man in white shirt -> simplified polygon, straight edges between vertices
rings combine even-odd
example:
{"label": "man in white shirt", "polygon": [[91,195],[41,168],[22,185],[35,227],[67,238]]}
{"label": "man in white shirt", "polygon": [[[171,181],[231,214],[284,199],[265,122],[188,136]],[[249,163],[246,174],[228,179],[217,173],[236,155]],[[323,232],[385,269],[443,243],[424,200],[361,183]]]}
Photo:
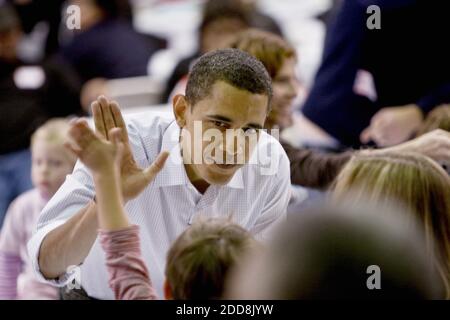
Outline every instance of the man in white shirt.
{"label": "man in white shirt", "polygon": [[[110,139],[115,135],[123,141],[125,146],[121,161],[122,190],[131,221],[141,227],[142,253],[157,291],[162,296],[166,253],[172,242],[198,215],[215,216],[231,216],[234,221],[251,231],[258,239],[264,239],[277,223],[284,219],[290,195],[290,171],[287,157],[277,140],[261,130],[270,107],[271,81],[263,65],[250,55],[235,49],[223,49],[201,56],[191,72],[186,90],[186,96],[178,95],[174,98],[173,107],[175,120],[153,117],[130,117],[125,124],[117,105],[101,97],[92,106],[96,132],[95,136],[82,120],[75,121],[70,132],[72,140],[67,145],[75,151],[83,144],[102,139]],[[92,176],[82,164],[78,163],[74,171],[44,209],[39,219],[36,232],[29,243],[29,253],[36,272],[40,278],[61,286],[71,281],[70,266],[81,265],[79,279],[83,288],[90,297],[112,300],[113,294],[108,285],[103,253],[96,239],[98,228]],[[152,163],[163,150],[171,154],[162,168]],[[229,128],[238,134],[228,139]],[[256,137],[258,144],[247,143]],[[213,140],[204,137],[212,132]]]}

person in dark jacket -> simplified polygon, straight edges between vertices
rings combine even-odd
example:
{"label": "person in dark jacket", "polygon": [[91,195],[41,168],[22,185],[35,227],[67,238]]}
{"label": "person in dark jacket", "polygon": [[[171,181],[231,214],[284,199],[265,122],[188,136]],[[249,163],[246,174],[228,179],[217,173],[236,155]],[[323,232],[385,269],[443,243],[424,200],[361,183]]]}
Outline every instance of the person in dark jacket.
{"label": "person in dark jacket", "polygon": [[69,3],[80,6],[81,18],[81,30],[74,30],[73,38],[67,43],[63,45],[60,53],[72,66],[78,72],[83,83],[94,78],[112,79],[147,75],[147,68],[150,57],[160,48],[157,44],[135,30],[131,23],[131,10],[128,0],[73,0]]}
{"label": "person in dark jacket", "polygon": [[0,5],[0,108],[1,112],[0,123],[0,226],[9,203],[18,195],[32,187],[30,177],[31,159],[29,150],[30,138],[32,134],[36,129],[50,118],[67,116],[73,114],[81,114],[81,108],[79,102],[79,83],[69,68],[57,60],[47,61],[41,64],[29,65],[17,58],[17,45],[22,36],[19,20],[12,6],[6,5]]}
{"label": "person in dark jacket", "polygon": [[[317,73],[314,84],[302,110],[304,116],[344,145],[358,147],[362,144],[374,143],[379,146],[391,146],[407,140],[417,131],[427,114],[436,106],[450,101],[450,75],[449,48],[445,40],[449,32],[448,15],[450,11],[449,1],[432,2],[423,0],[404,0],[400,1],[378,0],[344,0],[330,25],[326,38],[322,63]],[[375,23],[379,18],[379,29]]]}

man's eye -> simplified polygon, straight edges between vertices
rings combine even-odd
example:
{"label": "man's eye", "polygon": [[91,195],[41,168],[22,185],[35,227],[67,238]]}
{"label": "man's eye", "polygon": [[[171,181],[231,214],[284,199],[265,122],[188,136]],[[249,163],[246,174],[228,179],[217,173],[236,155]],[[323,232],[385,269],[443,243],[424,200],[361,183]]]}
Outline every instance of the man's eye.
{"label": "man's eye", "polygon": [[214,125],[221,128],[227,128],[227,124],[219,121],[214,121]]}
{"label": "man's eye", "polygon": [[251,134],[249,135],[255,134],[257,133],[257,129],[249,127],[250,128],[245,128],[243,129],[246,134]]}

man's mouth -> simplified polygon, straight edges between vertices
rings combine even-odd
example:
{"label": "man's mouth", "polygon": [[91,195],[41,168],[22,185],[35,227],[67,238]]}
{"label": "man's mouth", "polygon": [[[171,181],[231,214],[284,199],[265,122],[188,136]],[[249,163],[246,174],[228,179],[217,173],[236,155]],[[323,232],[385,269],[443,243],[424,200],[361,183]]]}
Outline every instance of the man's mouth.
{"label": "man's mouth", "polygon": [[237,167],[239,165],[237,164],[219,164],[215,163],[213,164],[221,169],[226,170],[231,170]]}

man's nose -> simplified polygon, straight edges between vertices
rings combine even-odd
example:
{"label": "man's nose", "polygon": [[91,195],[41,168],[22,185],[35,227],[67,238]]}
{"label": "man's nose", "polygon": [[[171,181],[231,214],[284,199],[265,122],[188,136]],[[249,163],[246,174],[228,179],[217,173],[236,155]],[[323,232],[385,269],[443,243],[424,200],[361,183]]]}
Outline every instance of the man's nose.
{"label": "man's nose", "polygon": [[228,134],[224,140],[225,140],[222,144],[222,150],[229,156],[234,156],[242,152],[243,152],[244,148],[245,139],[242,130],[235,130],[231,133],[233,134]]}

